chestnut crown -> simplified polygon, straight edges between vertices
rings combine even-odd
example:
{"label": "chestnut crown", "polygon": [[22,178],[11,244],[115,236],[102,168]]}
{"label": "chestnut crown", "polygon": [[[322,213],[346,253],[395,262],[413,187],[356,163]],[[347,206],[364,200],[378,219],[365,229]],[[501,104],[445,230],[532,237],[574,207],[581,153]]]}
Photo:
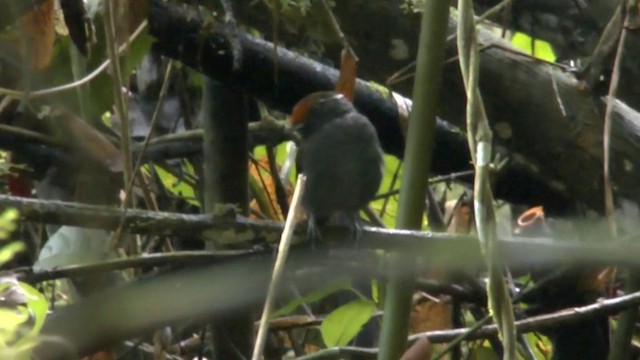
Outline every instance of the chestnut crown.
{"label": "chestnut crown", "polygon": [[356,111],[351,102],[342,94],[332,91],[315,92],[307,96],[301,100],[294,106],[290,120],[290,123],[295,126],[300,126],[303,137],[323,125],[346,114]]}

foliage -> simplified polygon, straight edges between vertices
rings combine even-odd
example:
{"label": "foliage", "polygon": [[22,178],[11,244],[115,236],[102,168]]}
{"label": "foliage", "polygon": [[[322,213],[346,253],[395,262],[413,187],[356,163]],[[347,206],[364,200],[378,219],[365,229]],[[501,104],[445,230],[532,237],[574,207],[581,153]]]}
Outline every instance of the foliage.
{"label": "foliage", "polygon": [[[42,294],[28,284],[17,281],[10,276],[0,277],[0,299],[2,299],[2,306],[0,310],[0,357],[11,359],[30,359],[30,350],[36,343],[36,338],[46,318],[48,307],[47,301]],[[0,216],[0,241],[6,241],[16,228],[16,224],[19,214],[15,209],[7,209]],[[9,261],[19,252],[23,251],[25,247],[23,242],[17,241],[1,246],[0,251],[0,265]]]}
{"label": "foliage", "polygon": [[370,300],[362,299],[357,299],[339,307],[330,313],[323,321],[321,327],[321,331],[324,342],[327,347],[346,346],[358,333],[363,325],[366,324],[377,309],[376,304]]}
{"label": "foliage", "polygon": [[296,309],[305,304],[313,304],[340,290],[348,289],[350,284],[349,279],[338,279],[332,284],[318,290],[310,293],[298,299],[293,300],[281,308],[275,311],[272,315],[273,318],[293,313]]}
{"label": "foliage", "polygon": [[[105,0],[89,0],[87,14],[93,25],[95,32],[89,57],[85,58],[79,56],[67,32],[58,32],[56,41],[42,51],[48,55],[36,58],[38,74],[23,61],[25,73],[33,70],[16,88],[26,92],[75,82],[96,69],[105,59],[106,40],[102,23],[102,9]],[[338,278],[330,285],[290,300],[270,317],[275,318],[297,313],[303,305],[316,305],[339,291],[354,291],[360,298],[328,311],[320,328],[324,344],[328,347],[348,345],[384,302],[386,290],[378,280],[371,280],[372,299],[366,298],[353,289],[350,279]],[[44,296],[32,287],[10,279],[0,279],[0,297],[10,300],[7,307],[0,308],[0,358],[26,359],[47,314],[47,303]],[[135,185],[136,206],[144,206],[142,200],[158,202],[161,211],[166,211],[166,203],[181,203],[173,211],[191,211],[200,206],[198,168],[197,155],[187,159],[146,164],[141,170],[150,185],[148,189]],[[99,128],[107,139],[117,147],[122,140],[117,135],[101,127],[99,117],[112,129],[115,122],[112,118],[114,95],[110,71],[104,71],[90,81],[72,91],[56,91],[46,98],[35,96],[19,105],[27,104],[39,116],[46,117],[45,107],[57,107],[66,109]],[[94,236],[98,231],[80,231],[76,228],[64,227],[49,239],[34,267],[38,270],[90,263],[97,264],[104,260],[104,251],[112,239],[105,233],[99,234],[99,240]],[[302,0],[279,0],[280,20],[287,30],[297,34],[300,39],[308,40],[310,44],[305,50],[311,52],[335,41],[335,34],[328,30],[326,18],[320,14],[320,1]],[[254,202],[251,206],[253,219],[283,220],[284,216],[276,189],[276,181],[273,177],[265,147],[259,146],[252,150],[253,159],[249,164],[250,188]],[[398,192],[400,180],[404,174],[402,161],[392,155],[385,155],[384,176],[377,199],[370,204],[387,228],[395,228],[398,209]],[[128,44],[126,54],[120,61],[126,91],[135,94],[135,68],[149,52],[154,38],[144,33]],[[27,247],[23,241],[10,242],[8,238],[15,229],[19,213],[14,210],[7,210],[0,217],[0,264],[8,262]],[[515,33],[510,41],[514,46],[540,59],[553,62],[556,56],[550,44],[522,33]],[[185,249],[182,242],[152,234],[128,241],[130,246],[122,249],[128,255],[146,255],[159,247],[149,246],[158,240],[163,241],[165,252],[177,245],[178,250]],[[523,339],[532,346],[536,358],[547,359],[551,357],[550,340],[537,334],[526,334]],[[469,359],[495,359],[495,355],[486,341],[471,342],[464,349]],[[183,70],[185,86],[197,94],[203,85],[203,76],[197,71],[176,62],[176,68]],[[291,154],[291,142],[275,146],[276,170],[280,171]],[[405,0],[398,5],[408,13],[420,12],[426,2],[419,0]],[[290,198],[296,171],[289,171],[284,182],[286,201]],[[16,165],[6,162],[7,153],[0,154],[0,177],[12,171]],[[55,139],[64,153],[72,140],[71,135],[63,132],[63,137]],[[140,196],[141,190],[150,190],[148,199]],[[463,308],[468,324],[475,323]],[[195,103],[194,108],[199,106],[198,96],[191,96]],[[6,110],[4,102],[0,107],[1,116]],[[276,1],[262,0],[271,7]],[[16,35],[12,34],[2,34],[3,39]],[[190,294],[179,294],[187,299]],[[428,224],[423,220],[422,228]]]}
{"label": "foliage", "polygon": [[551,62],[556,62],[556,56],[551,45],[547,42],[539,39],[534,39],[528,35],[521,32],[517,32],[512,36],[511,41],[512,45],[533,56],[537,58]]}
{"label": "foliage", "polygon": [[[16,222],[19,217],[18,211],[14,209],[6,209],[0,216],[0,241],[7,241],[10,235],[16,228]],[[25,249],[24,243],[20,241],[16,241],[5,245],[0,249],[0,265],[9,261],[18,253]]]}
{"label": "foliage", "polygon": [[371,206],[381,218],[385,226],[389,228],[395,228],[395,222],[398,205],[398,194],[394,195],[388,194],[399,189],[399,181],[402,175],[402,168],[401,161],[394,156],[389,155],[385,155],[384,158],[385,163],[383,180],[379,191],[379,195],[385,195],[378,199],[371,202]]}
{"label": "foliage", "polygon": [[[183,199],[193,205],[200,207],[200,203],[196,195],[196,192],[192,183],[188,182],[185,178],[195,179],[195,172],[192,165],[187,161],[180,162],[177,172],[181,175],[177,176],[158,165],[154,165],[153,169],[157,175],[165,189],[175,196]],[[150,175],[149,165],[144,165],[142,170],[146,175]]]}

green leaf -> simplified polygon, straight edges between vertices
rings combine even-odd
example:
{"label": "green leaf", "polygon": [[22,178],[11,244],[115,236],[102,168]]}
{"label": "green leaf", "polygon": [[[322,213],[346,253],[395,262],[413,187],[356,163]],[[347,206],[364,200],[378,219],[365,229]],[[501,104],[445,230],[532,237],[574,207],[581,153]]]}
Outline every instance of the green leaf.
{"label": "green leaf", "polygon": [[495,353],[490,347],[484,346],[479,346],[481,347],[476,347],[471,349],[470,357],[469,358],[473,360],[497,360],[499,359]]}
{"label": "green leaf", "polygon": [[[275,151],[276,162],[280,167],[284,163],[288,155],[288,149],[287,149],[289,142],[284,142],[274,147]],[[254,157],[258,159],[262,158],[267,156],[266,150],[266,146],[257,146],[254,150]],[[293,184],[296,180],[296,175],[295,171],[291,171],[289,175],[289,181]]]}
{"label": "green leaf", "polygon": [[348,303],[338,308],[329,314],[323,321],[320,329],[325,345],[330,348],[340,346],[346,346],[358,333],[364,324],[368,322],[377,309],[376,304],[372,301],[363,299],[359,299]]}
{"label": "green leaf", "polygon": [[[16,221],[19,217],[19,212],[15,209],[10,208],[6,210],[0,214],[0,241],[8,239],[10,235],[16,228]],[[0,250],[0,265],[7,261],[11,259],[15,254],[10,251],[20,251],[24,250],[18,245],[11,244],[11,246],[4,251]],[[2,259],[6,259],[3,261]]]}
{"label": "green leaf", "polygon": [[371,289],[372,299],[376,304],[380,304],[380,293],[379,282],[376,280],[372,280],[371,283]]}
{"label": "green leaf", "polygon": [[[399,159],[391,155],[385,155],[384,158],[385,163],[384,170],[383,179],[380,187],[379,194],[390,192],[395,189],[399,189],[402,172],[401,168],[393,184],[393,179],[399,166],[401,166]],[[384,212],[382,216],[383,223],[390,228],[395,228],[395,220],[397,211],[399,195],[390,195],[388,199],[381,199],[371,202],[372,207],[379,215],[384,206]],[[384,205],[386,200],[386,206]]]}
{"label": "green leaf", "polygon": [[[197,199],[194,188],[184,181],[177,178],[177,177],[158,166],[154,166],[154,168],[166,189],[173,194],[180,197],[194,205],[200,207],[200,203]],[[192,165],[187,162],[181,165],[183,174],[190,174],[195,176],[195,172]],[[148,170],[146,166],[143,167],[143,171],[148,174]]]}
{"label": "green leaf", "polygon": [[535,354],[537,359],[543,360],[544,359],[550,359],[552,355],[552,345],[550,341],[547,337],[542,335],[538,333],[528,333],[524,334],[525,340],[529,343]]}
{"label": "green leaf", "polygon": [[290,314],[299,307],[304,304],[308,304],[316,302],[340,290],[346,289],[350,288],[350,280],[343,278],[323,288],[313,292],[301,298],[293,300],[287,304],[283,307],[274,312],[271,317],[274,318]]}
{"label": "green leaf", "polygon": [[13,343],[18,333],[19,327],[29,321],[29,315],[26,308],[22,308],[21,310],[0,308],[0,345],[4,347],[8,344]]}
{"label": "green leaf", "polygon": [[512,45],[526,53],[531,55],[537,58],[551,62],[556,62],[556,56],[551,45],[547,42],[542,40],[534,40],[526,34],[519,32],[517,32],[512,36],[511,41]]}
{"label": "green leaf", "polygon": [[20,241],[16,241],[4,246],[0,249],[0,264],[3,264],[9,261],[18,253],[25,250],[26,248],[25,244]]}
{"label": "green leaf", "polygon": [[9,208],[3,212],[0,216],[0,228],[9,231],[14,231],[16,227],[15,223],[19,217],[19,211],[13,208]]}
{"label": "green leaf", "polygon": [[[267,219],[277,219],[277,215],[275,214],[271,205],[269,196],[268,191],[262,184],[261,180],[250,172],[249,177],[249,186],[252,194],[257,202],[260,209],[264,214]],[[259,172],[264,176],[261,169],[258,169]]]}
{"label": "green leaf", "polygon": [[35,323],[30,332],[31,335],[37,335],[42,327],[46,318],[48,310],[48,304],[47,300],[44,295],[27,283],[19,282],[20,287],[26,294],[27,306],[33,315]]}
{"label": "green leaf", "polygon": [[[0,353],[4,355],[10,353],[13,355],[9,358],[20,359],[30,359],[30,350],[36,342],[36,337],[42,327],[47,314],[48,305],[45,297],[35,289],[28,284],[15,281],[13,278],[3,278],[0,287],[0,296],[5,300],[2,308],[0,308],[0,350],[10,350]],[[2,358],[8,358],[3,355]]]}

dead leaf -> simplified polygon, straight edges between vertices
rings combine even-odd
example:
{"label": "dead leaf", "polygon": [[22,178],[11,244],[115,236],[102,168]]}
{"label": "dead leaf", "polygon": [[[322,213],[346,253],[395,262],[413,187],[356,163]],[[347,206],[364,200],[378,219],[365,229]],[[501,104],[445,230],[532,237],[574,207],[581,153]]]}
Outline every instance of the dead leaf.
{"label": "dead leaf", "polygon": [[55,39],[54,8],[55,0],[46,0],[40,5],[36,7],[31,11],[23,16],[20,22],[23,33],[19,37],[18,49],[20,54],[23,59],[28,59],[31,69],[37,70],[41,70],[45,68],[50,64],[53,52],[53,47]]}
{"label": "dead leaf", "polygon": [[342,50],[341,59],[340,75],[336,87],[336,91],[342,94],[351,101],[353,101],[355,90],[357,67],[357,61],[351,49],[345,49]]}
{"label": "dead leaf", "polygon": [[61,116],[53,120],[56,124],[51,126],[52,132],[59,141],[68,145],[72,152],[76,155],[82,157],[87,157],[103,166],[112,172],[123,172],[124,162],[122,154],[118,148],[114,145],[101,133],[89,125],[84,120],[73,114],[65,111]]}
{"label": "dead leaf", "polygon": [[[277,202],[277,198],[275,186],[275,183],[270,173],[268,160],[266,157],[262,157],[255,162],[249,162],[249,168],[250,176],[251,176],[262,184],[263,182],[265,187],[264,191],[268,198],[268,202],[270,208],[268,212],[275,215],[275,220],[284,220],[284,216]],[[259,204],[254,198],[249,205],[251,209],[260,213],[267,213],[266,209],[261,209]],[[285,184],[288,200],[291,201],[292,192],[292,188],[291,184]],[[250,216],[254,217],[256,216],[252,215]]]}
{"label": "dead leaf", "polygon": [[[414,295],[414,306],[410,318],[409,332],[412,334],[429,331],[444,330],[452,328],[452,306],[450,296],[441,296],[435,301],[424,297],[422,293],[419,292]],[[421,301],[416,300],[422,297]]]}

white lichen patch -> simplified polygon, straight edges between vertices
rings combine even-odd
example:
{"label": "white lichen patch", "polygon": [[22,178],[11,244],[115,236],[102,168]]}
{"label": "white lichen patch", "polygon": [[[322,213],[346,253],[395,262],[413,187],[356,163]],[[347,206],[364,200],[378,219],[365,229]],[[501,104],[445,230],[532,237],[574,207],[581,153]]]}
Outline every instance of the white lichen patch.
{"label": "white lichen patch", "polygon": [[507,122],[499,122],[494,125],[494,131],[498,137],[504,140],[507,140],[512,138],[513,137],[513,133],[512,128]]}
{"label": "white lichen patch", "polygon": [[400,61],[407,60],[409,57],[409,48],[407,44],[404,40],[398,38],[390,39],[389,55],[393,60]]}

